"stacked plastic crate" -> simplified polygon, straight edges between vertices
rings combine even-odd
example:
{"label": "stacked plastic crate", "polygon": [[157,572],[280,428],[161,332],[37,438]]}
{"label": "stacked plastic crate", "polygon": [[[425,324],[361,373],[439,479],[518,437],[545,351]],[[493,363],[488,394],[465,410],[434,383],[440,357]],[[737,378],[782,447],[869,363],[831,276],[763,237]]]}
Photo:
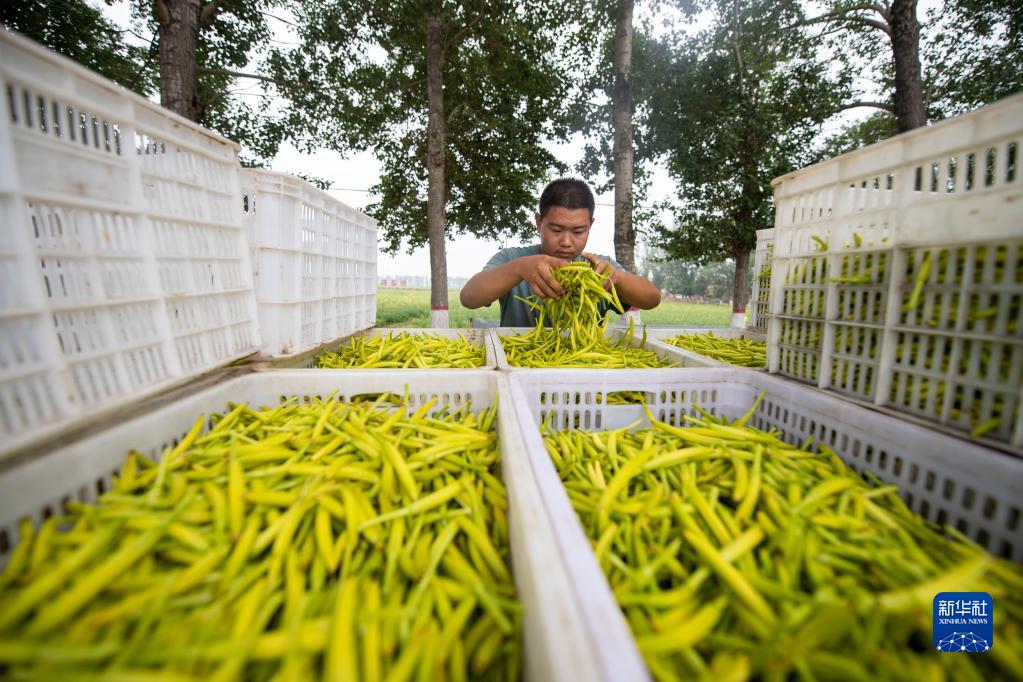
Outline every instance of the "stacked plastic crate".
{"label": "stacked plastic crate", "polygon": [[1023,225],[1013,205],[1023,196],[1017,155],[1023,132],[1023,96],[1016,96],[981,109],[776,179],[776,240],[772,276],[769,369],[815,385],[1017,446],[1023,444],[1020,386],[1023,382],[1023,339],[1018,322],[1023,283],[1020,265]]}
{"label": "stacked plastic crate", "polygon": [[749,316],[747,328],[755,332],[766,333],[767,327],[767,318],[770,313],[770,290],[771,268],[774,246],[774,228],[757,231],[757,242],[754,254],[754,271],[749,308]]}
{"label": "stacked plastic crate", "polygon": [[262,170],[246,169],[242,173],[246,228],[249,234],[255,271],[256,291],[264,352],[274,356],[291,355],[370,326],[375,321],[376,259],[376,225],[374,220],[339,201],[306,181],[286,174]]}
{"label": "stacked plastic crate", "polygon": [[240,222],[237,146],[114,85],[27,40],[5,31],[0,32],[0,78],[4,94],[0,119],[0,206],[4,227],[0,234],[0,428],[2,451],[55,430],[77,418],[133,400],[259,349],[250,263]]}

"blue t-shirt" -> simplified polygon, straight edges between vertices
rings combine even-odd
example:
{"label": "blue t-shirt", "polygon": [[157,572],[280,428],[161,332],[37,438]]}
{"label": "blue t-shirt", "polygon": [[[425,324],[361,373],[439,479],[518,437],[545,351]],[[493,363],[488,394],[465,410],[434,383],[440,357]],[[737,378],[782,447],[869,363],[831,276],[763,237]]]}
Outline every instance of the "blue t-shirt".
{"label": "blue t-shirt", "polygon": [[[535,327],[539,315],[515,296],[527,299],[534,294],[528,283],[521,281],[499,299],[501,312],[500,325],[504,327]],[[496,253],[482,269],[487,270],[503,265],[518,258],[541,254],[540,244],[530,246],[505,248]],[[603,318],[609,310],[614,310],[613,305],[603,301],[598,304],[598,313]],[[597,255],[607,261],[615,268],[622,269],[621,265],[607,256]],[[624,309],[628,310],[629,304],[621,300]],[[580,255],[574,261],[586,261]],[[550,321],[546,319],[545,324],[550,327]]]}

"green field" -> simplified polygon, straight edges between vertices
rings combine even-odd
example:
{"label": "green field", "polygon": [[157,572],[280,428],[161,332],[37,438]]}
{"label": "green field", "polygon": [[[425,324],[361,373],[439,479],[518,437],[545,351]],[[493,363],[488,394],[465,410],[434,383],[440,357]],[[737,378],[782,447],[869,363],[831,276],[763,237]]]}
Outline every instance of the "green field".
{"label": "green field", "polygon": [[[376,324],[380,327],[429,327],[430,295],[429,289],[385,289],[377,289],[377,313]],[[692,304],[673,302],[664,302],[657,309],[641,312],[641,321],[650,324],[688,326],[727,326],[730,322],[731,311],[729,305],[703,304]],[[458,290],[449,290],[449,323],[451,327],[469,327],[472,318],[495,321],[499,319],[499,305],[495,303],[488,307],[470,311],[459,304]]]}

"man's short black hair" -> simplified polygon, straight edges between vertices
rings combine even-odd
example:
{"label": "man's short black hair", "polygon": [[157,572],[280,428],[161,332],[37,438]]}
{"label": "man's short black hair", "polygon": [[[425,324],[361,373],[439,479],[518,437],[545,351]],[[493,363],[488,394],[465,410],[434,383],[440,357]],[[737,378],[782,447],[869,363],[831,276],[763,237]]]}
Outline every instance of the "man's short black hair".
{"label": "man's short black hair", "polygon": [[539,199],[539,213],[541,218],[545,217],[551,206],[558,206],[569,209],[577,209],[584,208],[588,209],[590,219],[593,219],[595,204],[594,196],[588,185],[583,181],[576,178],[567,177],[555,180],[546,186]]}

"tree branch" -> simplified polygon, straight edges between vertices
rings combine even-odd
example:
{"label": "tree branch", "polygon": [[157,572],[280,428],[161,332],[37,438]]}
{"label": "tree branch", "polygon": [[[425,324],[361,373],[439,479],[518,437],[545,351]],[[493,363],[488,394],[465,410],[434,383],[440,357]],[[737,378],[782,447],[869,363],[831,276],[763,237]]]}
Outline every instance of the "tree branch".
{"label": "tree branch", "polygon": [[199,67],[198,71],[205,74],[220,75],[225,75],[237,78],[248,78],[270,83],[277,85],[280,82],[273,78],[256,74],[252,74],[224,69],[212,69],[203,67]]}
{"label": "tree branch", "polygon": [[887,23],[864,17],[848,17],[847,20],[855,23],[859,23],[882,31],[890,37],[892,35],[890,26]]}
{"label": "tree branch", "polygon": [[[862,24],[882,31],[891,37],[891,30],[887,23],[888,13],[884,7],[875,3],[863,3],[848,7],[841,11],[831,12],[802,20],[788,26],[784,30],[821,23],[826,23],[834,21],[841,22],[843,21]],[[885,21],[880,21],[866,17],[850,14],[857,11],[873,11],[880,15]]]}
{"label": "tree branch", "polygon": [[475,26],[480,22],[486,11],[486,3],[481,1],[480,9],[475,18],[471,20],[451,37],[451,38],[445,45],[442,52],[442,56],[446,52],[448,48],[455,45]]}
{"label": "tree branch", "polygon": [[465,108],[465,103],[463,102],[455,106],[451,111],[446,117],[446,123],[450,124],[455,117]]}
{"label": "tree branch", "polygon": [[843,105],[837,108],[833,113],[838,113],[850,109],[863,107],[874,108],[885,111],[894,115],[894,106],[886,103],[866,101],[858,101]]}
{"label": "tree branch", "polygon": [[265,11],[259,11],[263,16],[274,19],[292,27],[296,28],[300,28],[299,25],[285,19]]}
{"label": "tree branch", "polygon": [[154,36],[150,42],[147,52],[145,60],[141,66],[136,71],[132,79],[130,89],[134,90],[138,84],[139,80],[144,72],[149,66],[158,51],[156,36]]}
{"label": "tree branch", "polygon": [[200,27],[208,27],[213,23],[223,6],[226,0],[212,0],[202,8],[199,19],[199,23]]}
{"label": "tree branch", "polygon": [[[888,16],[888,10],[882,5],[878,3],[866,2],[848,6],[837,11],[826,13],[820,17],[847,15],[852,12],[861,11],[872,11],[877,13],[887,20]],[[815,20],[805,20],[812,23]]]}

